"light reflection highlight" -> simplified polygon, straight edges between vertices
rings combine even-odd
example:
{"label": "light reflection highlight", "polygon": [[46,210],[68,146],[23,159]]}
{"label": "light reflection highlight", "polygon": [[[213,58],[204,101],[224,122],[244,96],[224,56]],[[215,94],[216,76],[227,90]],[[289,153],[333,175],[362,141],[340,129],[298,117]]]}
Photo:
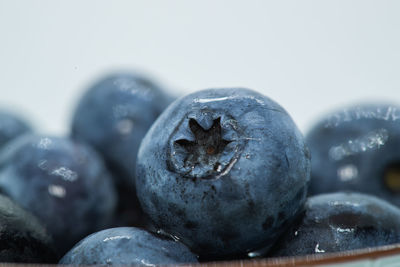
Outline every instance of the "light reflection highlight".
{"label": "light reflection highlight", "polygon": [[134,124],[133,124],[132,120],[128,119],[124,119],[124,120],[119,121],[116,126],[117,129],[119,133],[121,133],[123,135],[127,135],[131,133],[133,129]]}
{"label": "light reflection highlight", "polygon": [[58,198],[64,198],[66,195],[66,189],[62,186],[53,184],[48,186],[48,190],[49,194]]}
{"label": "light reflection highlight", "polygon": [[104,242],[115,240],[120,239],[130,239],[133,237],[126,235],[123,235],[119,236],[114,236],[105,238],[103,241]]}
{"label": "light reflection highlight", "polygon": [[388,106],[387,108],[377,107],[375,109],[371,109],[371,107],[358,107],[352,110],[345,109],[340,112],[334,114],[329,117],[326,122],[325,126],[326,128],[335,127],[339,126],[341,123],[364,119],[373,119],[389,121],[395,121],[400,119],[400,110],[392,106]]}
{"label": "light reflection highlight", "polygon": [[51,173],[51,175],[59,176],[60,177],[64,180],[67,181],[72,182],[78,179],[78,175],[77,173],[73,171],[68,168],[64,167],[59,167],[61,168],[54,169]]}
{"label": "light reflection highlight", "polygon": [[49,149],[51,144],[52,144],[52,140],[50,138],[44,137],[46,138],[41,138],[38,144],[38,147],[41,149],[45,149],[45,150]]}
{"label": "light reflection highlight", "polygon": [[351,181],[357,178],[358,176],[358,170],[356,166],[352,164],[347,164],[349,165],[340,166],[342,167],[338,168],[337,173],[338,176],[341,181],[346,182]]}
{"label": "light reflection highlight", "polygon": [[379,129],[370,132],[360,137],[353,140],[349,140],[345,143],[335,146],[331,147],[328,153],[329,153],[330,158],[337,161],[349,156],[353,155],[377,148],[384,145],[387,141],[389,137],[389,132],[385,129]]}

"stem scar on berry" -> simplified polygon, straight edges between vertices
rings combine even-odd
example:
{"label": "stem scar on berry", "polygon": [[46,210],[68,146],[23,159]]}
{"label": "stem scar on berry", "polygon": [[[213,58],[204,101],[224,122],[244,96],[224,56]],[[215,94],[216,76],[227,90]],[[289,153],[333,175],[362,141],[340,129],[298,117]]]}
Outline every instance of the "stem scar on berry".
{"label": "stem scar on berry", "polygon": [[[189,156],[185,158],[185,165],[188,166],[203,165],[207,165],[215,161],[215,157],[217,157],[231,141],[222,138],[221,119],[219,116],[218,118],[213,120],[213,124],[209,129],[205,129],[193,118],[189,119],[189,127],[196,140],[192,141],[185,139],[180,139],[175,141],[175,143],[183,147],[187,152]],[[221,164],[216,163],[217,166]],[[215,169],[219,168],[217,167]]]}

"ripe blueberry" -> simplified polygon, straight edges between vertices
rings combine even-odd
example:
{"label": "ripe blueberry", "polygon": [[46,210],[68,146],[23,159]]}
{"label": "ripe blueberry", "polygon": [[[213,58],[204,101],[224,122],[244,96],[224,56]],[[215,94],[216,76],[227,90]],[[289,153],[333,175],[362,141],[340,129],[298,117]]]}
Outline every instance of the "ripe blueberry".
{"label": "ripe blueberry", "polygon": [[196,263],[197,259],[195,255],[190,252],[184,245],[171,239],[161,236],[133,227],[119,227],[105,230],[92,234],[81,241],[76,245],[61,259],[60,264],[71,264],[75,265],[79,264],[90,265],[94,264],[101,265],[133,265],[148,266],[190,263]]}
{"label": "ripe blueberry", "polygon": [[309,179],[310,165],[309,155],[302,136],[290,117],[284,109],[270,99],[252,90],[238,88],[234,89],[213,89],[196,92],[177,100],[164,111],[150,129],[143,140],[138,154],[136,184],[138,196],[144,209],[154,221],[157,226],[178,237],[194,251],[204,258],[215,259],[227,258],[244,254],[251,250],[272,242],[284,229],[285,224],[294,217],[305,201],[306,186]]}
{"label": "ripe blueberry", "polygon": [[153,122],[168,104],[170,100],[155,83],[143,77],[128,73],[116,73],[108,76],[95,83],[82,97],[74,113],[72,124],[72,137],[90,144],[102,155],[111,171],[119,193],[118,210],[119,215],[117,225],[143,225],[144,223],[138,201],[132,201],[136,196],[134,184],[134,178],[137,152],[142,139]]}
{"label": "ripe blueberry", "polygon": [[400,242],[400,209],[392,205],[385,201],[372,196],[356,193],[332,193],[311,197],[307,200],[304,213],[299,219],[280,239],[270,254],[270,256],[293,256],[310,254],[336,252],[378,246],[391,244]]}
{"label": "ripe blueberry", "polygon": [[378,196],[400,207],[400,154],[398,149],[400,145],[400,107],[387,104],[365,104],[363,105],[355,105],[333,113],[315,125],[306,138],[309,147],[312,155],[312,167],[310,189],[310,195],[345,190],[356,191]]}
{"label": "ripe blueberry", "polygon": [[58,251],[61,255],[82,238],[90,233],[108,226],[115,209],[115,191],[109,175],[100,157],[89,147],[65,138],[34,135],[25,135],[11,141],[5,146],[0,155],[0,190],[11,198],[17,203],[38,217],[53,237]]}

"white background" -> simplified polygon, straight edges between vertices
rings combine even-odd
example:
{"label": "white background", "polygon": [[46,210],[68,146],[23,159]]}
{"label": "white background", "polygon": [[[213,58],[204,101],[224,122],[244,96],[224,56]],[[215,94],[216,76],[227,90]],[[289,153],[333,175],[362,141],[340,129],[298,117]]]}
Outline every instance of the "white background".
{"label": "white background", "polygon": [[155,77],[175,94],[180,95],[200,89],[214,87],[244,86],[263,92],[286,108],[302,130],[306,132],[315,119],[331,109],[344,104],[362,100],[388,100],[400,102],[400,1],[368,0],[263,1],[205,0],[200,1],[178,0],[141,1],[73,0],[64,1],[52,0],[0,0],[0,108],[9,107],[21,110],[35,125],[39,131],[57,134],[68,133],[71,114],[76,102],[88,84],[110,70],[127,69],[144,71]]}

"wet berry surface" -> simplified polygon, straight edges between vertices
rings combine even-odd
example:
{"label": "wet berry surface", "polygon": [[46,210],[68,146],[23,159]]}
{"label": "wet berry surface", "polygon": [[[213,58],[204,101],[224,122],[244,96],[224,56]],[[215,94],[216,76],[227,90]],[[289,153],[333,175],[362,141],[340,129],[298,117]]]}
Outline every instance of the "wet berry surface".
{"label": "wet berry surface", "polygon": [[283,108],[268,98],[251,90],[238,88],[236,89],[214,89],[200,91],[179,99],[172,104],[163,112],[144,138],[138,154],[136,187],[138,195],[144,209],[153,220],[158,227],[179,238],[203,259],[229,259],[246,255],[250,250],[273,242],[298,212],[305,200],[307,182],[309,178],[309,155],[302,136],[290,117]]}

